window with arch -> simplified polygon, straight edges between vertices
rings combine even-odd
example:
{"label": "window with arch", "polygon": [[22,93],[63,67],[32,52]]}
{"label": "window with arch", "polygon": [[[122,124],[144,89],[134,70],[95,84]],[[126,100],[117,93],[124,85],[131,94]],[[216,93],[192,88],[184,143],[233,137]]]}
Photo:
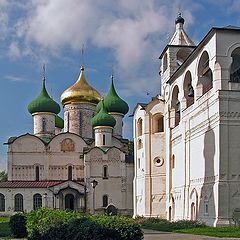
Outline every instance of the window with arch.
{"label": "window with arch", "polygon": [[173,153],[171,160],[171,169],[174,169],[175,167],[175,155]]}
{"label": "window with arch", "polygon": [[187,107],[191,106],[194,102],[194,89],[192,85],[192,79],[191,72],[189,71],[187,71],[186,75],[185,73],[184,82],[184,97],[186,101],[186,107]]}
{"label": "window with arch", "polygon": [[208,51],[204,51],[201,56],[199,61],[198,70],[198,81],[197,85],[198,95],[199,97],[209,91],[213,86],[213,76],[211,68],[209,66],[209,56],[207,52]]}
{"label": "window with arch", "polygon": [[0,212],[4,212],[5,210],[5,196],[4,195],[0,193]]}
{"label": "window with arch", "polygon": [[139,118],[137,122],[137,136],[142,136],[142,134],[143,132],[142,133],[143,128],[142,124],[143,126],[143,122],[141,118]]}
{"label": "window with arch", "polygon": [[17,212],[23,212],[23,195],[21,194],[16,194],[14,198],[14,211]]}
{"label": "window with arch", "polygon": [[165,132],[164,131],[164,119],[163,115],[159,114],[155,114],[153,117],[153,133]]}
{"label": "window with arch", "polygon": [[163,57],[162,63],[163,65],[162,64],[162,68],[163,74],[166,70],[168,65],[168,55],[166,52]]}
{"label": "window with arch", "polygon": [[104,165],[106,166],[103,166],[103,179],[108,179],[108,166]]}
{"label": "window with arch", "polygon": [[181,64],[185,61],[192,51],[192,49],[188,48],[180,48],[176,55],[177,61],[177,66],[183,65]]}
{"label": "window with arch", "polygon": [[72,172],[73,172],[72,166],[68,166],[68,180],[72,180],[73,179],[72,174],[73,176]]}
{"label": "window with arch", "polygon": [[237,48],[233,51],[231,55],[232,59],[232,62],[230,70],[230,81],[233,82],[240,83],[240,47]]}
{"label": "window with arch", "polygon": [[175,127],[179,125],[180,119],[181,107],[180,102],[178,98],[179,98],[179,89],[177,85],[176,85],[173,90],[172,95],[171,105],[171,109],[174,109],[175,114],[174,118],[175,116]]}
{"label": "window with arch", "polygon": [[141,139],[138,139],[137,146],[138,150],[142,148],[143,146],[143,144]]}
{"label": "window with arch", "polygon": [[40,177],[40,170],[39,166],[36,166],[35,171],[35,177],[36,181],[39,181]]}
{"label": "window with arch", "polygon": [[35,210],[42,207],[42,198],[41,194],[38,193],[34,195],[33,198],[33,210]]}
{"label": "window with arch", "polygon": [[44,133],[46,130],[46,120],[43,116],[42,121],[42,132]]}
{"label": "window with arch", "polygon": [[103,146],[107,145],[106,144],[106,137],[104,133],[103,135]]}
{"label": "window with arch", "polygon": [[103,195],[103,207],[107,207],[108,205],[108,195]]}

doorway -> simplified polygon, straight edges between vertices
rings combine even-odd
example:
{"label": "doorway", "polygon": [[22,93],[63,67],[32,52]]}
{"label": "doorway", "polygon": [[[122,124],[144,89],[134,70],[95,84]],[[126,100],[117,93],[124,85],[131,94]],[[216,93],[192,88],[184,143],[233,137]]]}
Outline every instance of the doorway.
{"label": "doorway", "polygon": [[67,194],[65,197],[65,209],[72,210],[74,210],[74,198],[73,194]]}

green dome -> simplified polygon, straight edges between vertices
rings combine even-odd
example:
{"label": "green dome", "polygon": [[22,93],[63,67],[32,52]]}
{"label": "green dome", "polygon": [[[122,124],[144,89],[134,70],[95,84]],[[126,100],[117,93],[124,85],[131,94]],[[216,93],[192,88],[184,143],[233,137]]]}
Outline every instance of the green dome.
{"label": "green dome", "polygon": [[38,112],[48,112],[57,114],[60,112],[60,108],[59,104],[52,99],[48,94],[45,85],[45,80],[44,78],[42,89],[38,97],[31,102],[28,106],[28,111],[32,114]]}
{"label": "green dome", "polygon": [[55,118],[55,127],[62,129],[64,128],[64,121],[60,116],[56,115]]}
{"label": "green dome", "polygon": [[102,99],[101,103],[102,102],[101,106],[102,106],[100,110],[91,120],[92,125],[93,127],[102,126],[107,126],[114,127],[116,123],[116,120],[112,116],[108,114],[105,108],[105,101],[104,104]]}
{"label": "green dome", "polygon": [[[112,82],[110,86],[109,90],[107,94],[104,98],[104,104],[107,111],[108,112],[115,112],[120,113],[125,115],[129,110],[128,104],[123,100],[119,97],[115,89],[113,79],[113,75],[112,78]],[[102,107],[102,101],[101,101],[97,104],[96,111],[99,112]]]}

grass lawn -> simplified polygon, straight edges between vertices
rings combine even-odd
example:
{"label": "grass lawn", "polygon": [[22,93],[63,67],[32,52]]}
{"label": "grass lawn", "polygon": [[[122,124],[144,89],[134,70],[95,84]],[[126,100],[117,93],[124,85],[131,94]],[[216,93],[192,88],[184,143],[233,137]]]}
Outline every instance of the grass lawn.
{"label": "grass lawn", "polygon": [[240,238],[240,227],[220,227],[216,228],[212,227],[204,227],[202,228],[184,229],[173,231],[176,232],[181,233],[185,233],[199,235],[203,235],[216,237],[227,238]]}
{"label": "grass lawn", "polygon": [[9,237],[11,236],[11,232],[9,226],[9,218],[7,217],[0,217],[0,237]]}

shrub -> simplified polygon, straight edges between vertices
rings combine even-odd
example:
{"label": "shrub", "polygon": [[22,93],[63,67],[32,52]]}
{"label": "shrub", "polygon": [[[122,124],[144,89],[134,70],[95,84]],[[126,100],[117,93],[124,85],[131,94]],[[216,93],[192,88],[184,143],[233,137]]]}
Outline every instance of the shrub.
{"label": "shrub", "polygon": [[12,233],[14,237],[18,238],[22,238],[27,236],[26,221],[26,217],[25,215],[21,213],[18,213],[10,217],[9,225]]}
{"label": "shrub", "polygon": [[83,240],[139,240],[143,239],[143,234],[139,226],[133,219],[125,217],[117,216],[107,216],[103,215],[99,216],[83,215],[83,214],[65,211],[60,211],[48,209],[39,209],[29,213],[27,219],[28,239],[33,240],[66,240],[64,239]]}

